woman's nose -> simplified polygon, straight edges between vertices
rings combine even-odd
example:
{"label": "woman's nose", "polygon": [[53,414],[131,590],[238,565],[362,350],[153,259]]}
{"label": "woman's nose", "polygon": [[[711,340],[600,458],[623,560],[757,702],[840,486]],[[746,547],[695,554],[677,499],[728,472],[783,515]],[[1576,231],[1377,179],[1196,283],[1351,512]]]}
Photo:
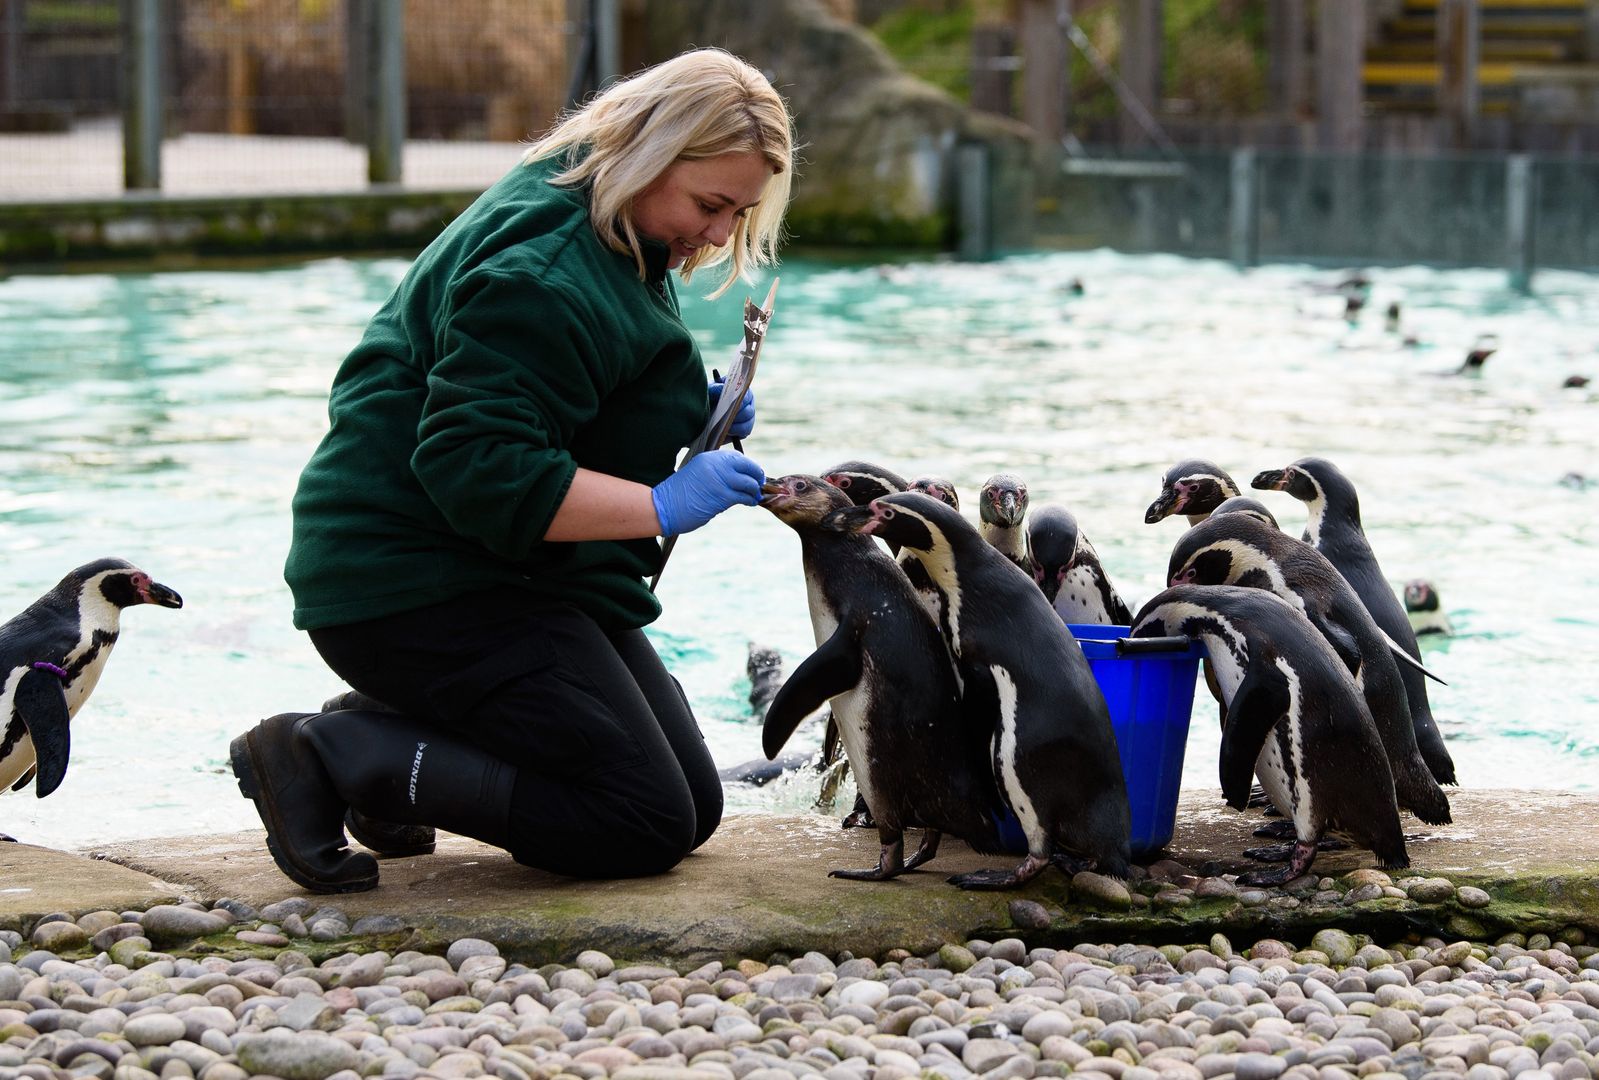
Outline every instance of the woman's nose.
{"label": "woman's nose", "polygon": [[733,225],[733,219],[731,214],[717,215],[711,222],[703,233],[706,240],[714,246],[719,247],[724,246],[730,237]]}

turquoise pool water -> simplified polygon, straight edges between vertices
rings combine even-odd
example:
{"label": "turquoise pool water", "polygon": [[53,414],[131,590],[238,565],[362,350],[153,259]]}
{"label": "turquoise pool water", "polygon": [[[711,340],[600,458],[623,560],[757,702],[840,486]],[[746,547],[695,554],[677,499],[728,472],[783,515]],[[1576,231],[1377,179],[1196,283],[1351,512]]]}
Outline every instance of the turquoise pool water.
{"label": "turquoise pool water", "polygon": [[[1223,263],[1100,252],[1019,257],[981,266],[933,261],[879,267],[790,260],[760,372],[761,423],[746,447],[774,476],[868,456],[909,475],[936,472],[955,480],[972,513],[978,484],[999,469],[1022,474],[1035,498],[1072,506],[1131,604],[1156,592],[1181,522],[1142,523],[1162,470],[1184,456],[1212,457],[1242,479],[1311,452],[1334,459],[1359,487],[1368,532],[1389,579],[1432,578],[1459,633],[1426,647],[1428,664],[1450,682],[1432,695],[1465,786],[1593,789],[1599,757],[1599,492],[1566,474],[1599,480],[1599,394],[1560,387],[1567,374],[1599,375],[1599,277],[1543,273],[1533,299],[1511,294],[1497,271],[1378,270],[1364,319],[1351,327],[1324,287],[1337,273],[1287,265],[1239,273]],[[74,724],[74,756],[64,786],[43,802],[27,791],[0,796],[0,831],[57,846],[255,826],[226,766],[227,741],[263,714],[311,707],[341,687],[289,621],[290,599],[281,579],[294,479],[325,426],[325,395],[336,364],[405,269],[404,261],[332,259],[266,270],[0,278],[1,615],[9,617],[79,563],[110,553],[132,559],[185,596],[185,610],[134,609],[99,688]],[[759,728],[748,716],[744,662],[749,641],[780,648],[790,670],[812,647],[796,538],[762,510],[736,510],[679,543],[660,588],[667,611],[652,633],[694,702],[717,760],[728,765],[759,755]],[[710,303],[688,297],[686,315],[715,364],[734,346],[744,292],[765,295],[765,282]],[[1218,736],[1203,690],[1186,752],[1185,785],[1214,787]],[[805,808],[815,792],[811,781],[729,792],[734,809]],[[1442,377],[1486,331],[1501,342],[1480,379]],[[1287,495],[1263,493],[1287,529],[1298,531],[1304,514]],[[1381,327],[1388,300],[1401,300],[1411,348]]]}

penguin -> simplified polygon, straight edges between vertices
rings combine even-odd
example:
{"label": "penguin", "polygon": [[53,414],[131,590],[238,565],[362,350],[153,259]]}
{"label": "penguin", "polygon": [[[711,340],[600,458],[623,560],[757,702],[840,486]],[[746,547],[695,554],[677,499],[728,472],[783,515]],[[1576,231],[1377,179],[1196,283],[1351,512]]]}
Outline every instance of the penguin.
{"label": "penguin", "polygon": [[1028,504],[1028,495],[1025,483],[1013,474],[1000,473],[989,477],[982,486],[979,497],[980,535],[991,545],[1025,573],[1032,577],[1032,567],[1026,544],[1026,536],[1022,527]]}
{"label": "penguin", "polygon": [[907,490],[918,491],[936,498],[958,511],[960,507],[958,494],[952,482],[939,477],[925,476],[912,480]]}
{"label": "penguin", "polygon": [[1497,351],[1498,343],[1497,335],[1491,334],[1480,335],[1458,369],[1453,372],[1458,375],[1480,376],[1487,359]]}
{"label": "penguin", "polygon": [[1385,309],[1385,332],[1392,334],[1398,334],[1401,329],[1401,304],[1397,301],[1391,301]]}
{"label": "penguin", "polygon": [[855,505],[864,505],[880,495],[908,490],[909,482],[891,470],[865,461],[853,460],[844,462],[824,471],[822,479],[843,491]]}
{"label": "penguin", "polygon": [[1059,504],[1047,504],[1032,510],[1027,519],[1027,543],[1034,579],[1062,621],[1068,624],[1130,625],[1131,612],[1110,582],[1091,543],[1081,532],[1074,515]]}
{"label": "penguin", "polygon": [[750,641],[747,645],[746,671],[751,687],[748,698],[752,714],[762,716],[781,685],[783,677],[781,655],[777,650],[760,646]]}
{"label": "penguin", "polygon": [[1211,518],[1231,513],[1240,513],[1249,515],[1274,528],[1280,528],[1276,518],[1264,504],[1258,500],[1248,496],[1238,495],[1223,500],[1211,513]]}
{"label": "penguin", "polygon": [[1366,302],[1365,294],[1359,292],[1352,291],[1344,294],[1345,305],[1343,315],[1346,322],[1352,324],[1358,321],[1359,315]]}
{"label": "penguin", "polygon": [[39,799],[51,794],[64,779],[70,750],[69,722],[93,691],[119,635],[122,609],[142,604],[181,609],[181,596],[125,560],[105,557],[76,568],[30,606],[0,626],[0,669],[4,679],[0,694],[0,791],[19,789],[32,777]]}
{"label": "penguin", "polygon": [[[867,506],[835,512],[837,519],[854,531],[893,539],[916,556],[946,596],[941,632],[961,672],[968,715],[983,728],[1000,793],[1019,821],[1028,853],[1014,869],[957,875],[949,880],[965,889],[1011,888],[1032,879],[1053,862],[1073,872],[1091,866],[1104,875],[1126,877],[1130,865],[1130,811],[1119,753],[1105,700],[1083,653],[1037,587],[955,510],[928,496],[909,491],[880,497]],[[910,681],[896,676],[896,690]]]}
{"label": "penguin", "polygon": [[1282,884],[1308,872],[1324,835],[1333,830],[1374,852],[1384,869],[1409,866],[1389,765],[1370,713],[1339,655],[1296,608],[1274,593],[1251,587],[1178,585],[1156,595],[1135,615],[1132,637],[1184,636],[1201,639],[1214,663],[1228,709],[1220,749],[1220,782],[1227,804],[1241,811],[1247,804],[1253,775],[1293,823],[1296,837],[1286,868],[1241,874],[1240,884]]}
{"label": "penguin", "polygon": [[1413,579],[1405,583],[1403,591],[1403,600],[1408,619],[1416,636],[1431,635],[1451,636],[1453,632],[1451,623],[1441,606],[1436,588],[1426,579]]}
{"label": "penguin", "polygon": [[[763,751],[773,759],[804,718],[829,699],[860,792],[872,814],[882,846],[876,868],[832,871],[830,876],[861,880],[886,880],[926,862],[936,854],[942,833],[951,832],[979,851],[1000,851],[1000,798],[987,757],[988,726],[972,722],[962,702],[942,637],[895,563],[867,536],[835,526],[828,514],[852,507],[847,494],[818,477],[794,474],[764,484],[762,505],[799,534],[816,649],[789,677],[770,706],[763,726]],[[914,856],[904,859],[904,830],[917,824],[926,830]]]}
{"label": "penguin", "polygon": [[1187,514],[1190,526],[1206,519],[1224,499],[1241,495],[1241,490],[1230,476],[1213,462],[1201,459],[1188,459],[1173,466],[1163,475],[1160,496],[1146,509],[1145,522],[1152,525],[1175,513]]}
{"label": "penguin", "polygon": [[1419,750],[1403,681],[1389,642],[1349,583],[1319,551],[1248,514],[1217,515],[1186,532],[1174,547],[1168,565],[1169,585],[1240,586],[1266,589],[1293,605],[1328,641],[1349,670],[1375,725],[1392,772],[1396,804],[1429,824],[1447,824],[1451,819],[1448,799],[1436,783]]}
{"label": "penguin", "polygon": [[1580,374],[1573,374],[1568,376],[1562,381],[1562,389],[1580,389],[1588,387],[1591,381],[1588,376]]}
{"label": "penguin", "polygon": [[1282,469],[1261,471],[1251,482],[1253,489],[1282,490],[1307,504],[1308,518],[1303,538],[1325,556],[1351,584],[1381,630],[1390,637],[1396,649],[1419,748],[1435,779],[1441,784],[1456,784],[1455,768],[1430,709],[1419,647],[1404,611],[1379,566],[1361,525],[1358,497],[1353,484],[1334,464],[1322,458],[1304,457]]}

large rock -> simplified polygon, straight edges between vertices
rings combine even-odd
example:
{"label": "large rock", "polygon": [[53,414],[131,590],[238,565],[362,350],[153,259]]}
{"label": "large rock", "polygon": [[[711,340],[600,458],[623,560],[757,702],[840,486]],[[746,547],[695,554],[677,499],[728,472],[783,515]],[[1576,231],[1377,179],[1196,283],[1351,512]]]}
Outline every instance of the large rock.
{"label": "large rock", "polygon": [[[722,46],[763,69],[787,101],[794,119],[802,156],[787,223],[791,236],[810,245],[854,245],[945,246],[954,239],[955,147],[966,142],[987,145],[997,164],[1025,165],[1030,160],[1029,129],[1015,122],[970,110],[944,92],[903,72],[870,33],[836,18],[817,0],[773,0],[755,5],[742,0],[684,0],[647,6],[647,36],[652,60],[665,59],[696,43]],[[1031,199],[1008,192],[994,200],[1006,206],[1005,223],[1020,229]],[[1013,178],[1026,175],[1027,168],[993,169]]]}

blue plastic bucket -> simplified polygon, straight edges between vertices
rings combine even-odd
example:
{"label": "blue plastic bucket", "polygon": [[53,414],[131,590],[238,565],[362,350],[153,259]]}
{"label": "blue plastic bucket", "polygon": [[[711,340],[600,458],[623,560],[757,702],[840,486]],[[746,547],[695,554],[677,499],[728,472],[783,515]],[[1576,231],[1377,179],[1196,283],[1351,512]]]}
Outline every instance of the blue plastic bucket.
{"label": "blue plastic bucket", "polygon": [[[1163,849],[1173,835],[1185,748],[1199,663],[1204,654],[1203,646],[1187,639],[1127,639],[1127,626],[1070,624],[1068,628],[1080,644],[1107,704],[1121,759],[1131,814],[1131,850],[1134,858]],[[1001,824],[1002,835],[1013,850],[1025,850],[1026,844],[1014,815],[1007,814]]]}

